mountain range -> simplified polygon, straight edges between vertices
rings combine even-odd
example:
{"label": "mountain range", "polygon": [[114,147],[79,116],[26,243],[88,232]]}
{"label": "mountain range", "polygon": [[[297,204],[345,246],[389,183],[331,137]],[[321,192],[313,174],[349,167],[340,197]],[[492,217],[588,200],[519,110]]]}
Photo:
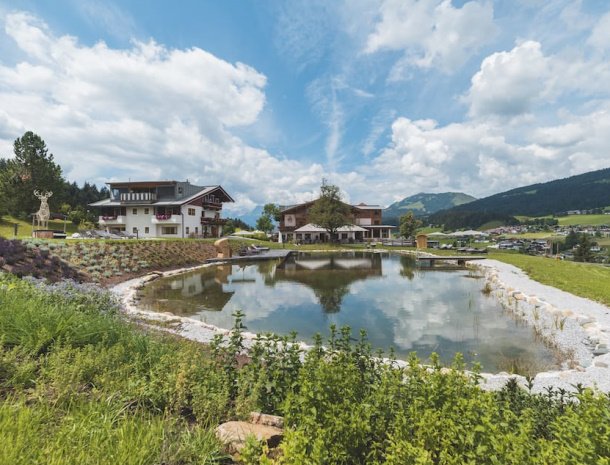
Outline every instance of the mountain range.
{"label": "mountain range", "polygon": [[564,213],[573,210],[589,210],[602,208],[610,206],[610,168],[606,168],[552,181],[530,185],[506,191],[462,205],[456,206],[449,209],[440,211],[430,216],[429,221],[436,224],[442,224],[451,229],[465,227],[475,228],[490,221],[511,221],[515,215],[536,216],[544,216],[552,214]]}
{"label": "mountain range", "polygon": [[430,193],[420,193],[407,197],[388,206],[383,212],[383,222],[389,224],[398,224],[399,218],[411,210],[416,217],[427,216],[441,210],[449,209],[453,207],[470,203],[478,199],[463,193],[449,192],[436,194]]}

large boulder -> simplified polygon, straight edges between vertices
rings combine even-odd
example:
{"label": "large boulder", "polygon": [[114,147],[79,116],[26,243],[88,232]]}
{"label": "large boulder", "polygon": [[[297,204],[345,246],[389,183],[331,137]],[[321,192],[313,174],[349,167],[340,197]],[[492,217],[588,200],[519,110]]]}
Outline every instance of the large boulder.
{"label": "large boulder", "polygon": [[241,451],[245,445],[248,437],[253,436],[259,441],[265,441],[269,448],[273,448],[278,446],[282,439],[283,433],[282,429],[272,426],[260,424],[254,424],[243,421],[230,421],[219,425],[216,429],[216,435],[220,441],[226,444],[230,453],[237,453]]}

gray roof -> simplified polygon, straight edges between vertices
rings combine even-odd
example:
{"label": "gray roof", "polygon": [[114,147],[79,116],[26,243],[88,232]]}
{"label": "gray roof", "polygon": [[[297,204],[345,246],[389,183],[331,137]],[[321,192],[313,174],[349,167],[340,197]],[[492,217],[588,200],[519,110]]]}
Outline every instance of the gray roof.
{"label": "gray roof", "polygon": [[169,199],[164,199],[153,202],[141,202],[143,203],[133,202],[123,203],[119,201],[113,201],[109,198],[89,204],[89,206],[99,207],[128,206],[136,206],[140,205],[149,206],[160,206],[181,205],[189,202],[197,197],[211,193],[218,189],[222,190],[229,199],[230,202],[235,202],[232,198],[220,185],[206,186],[199,186],[193,185],[187,182],[176,182],[177,187],[182,189],[182,195]]}

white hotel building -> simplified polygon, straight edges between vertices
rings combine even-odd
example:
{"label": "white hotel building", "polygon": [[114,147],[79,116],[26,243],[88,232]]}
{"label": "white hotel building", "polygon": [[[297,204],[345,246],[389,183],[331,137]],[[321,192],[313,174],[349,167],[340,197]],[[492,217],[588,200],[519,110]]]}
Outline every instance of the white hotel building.
{"label": "white hotel building", "polygon": [[110,198],[89,205],[99,209],[99,226],[109,231],[123,231],[136,234],[140,237],[161,238],[220,237],[226,220],[221,218],[222,204],[226,202],[235,202],[221,186],[195,186],[188,182],[168,181],[143,181],[141,182],[115,182],[107,183],[111,194]]}

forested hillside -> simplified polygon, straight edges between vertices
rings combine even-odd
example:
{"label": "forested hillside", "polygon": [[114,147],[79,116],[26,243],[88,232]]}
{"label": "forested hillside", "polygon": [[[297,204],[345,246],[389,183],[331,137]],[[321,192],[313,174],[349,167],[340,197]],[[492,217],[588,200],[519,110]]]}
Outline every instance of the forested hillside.
{"label": "forested hillside", "polygon": [[393,224],[398,224],[399,218],[410,211],[416,216],[420,217],[429,215],[441,210],[447,209],[474,201],[476,198],[463,193],[446,192],[437,194],[431,193],[419,193],[415,195],[407,197],[390,205],[390,206],[383,211],[384,223]]}
{"label": "forested hillside", "polygon": [[430,216],[430,222],[437,224],[444,224],[446,228],[477,227],[490,221],[510,221],[514,215],[537,216],[562,213],[571,210],[589,210],[600,209],[610,205],[610,167],[558,180],[521,187],[497,194],[446,210],[440,211]]}

